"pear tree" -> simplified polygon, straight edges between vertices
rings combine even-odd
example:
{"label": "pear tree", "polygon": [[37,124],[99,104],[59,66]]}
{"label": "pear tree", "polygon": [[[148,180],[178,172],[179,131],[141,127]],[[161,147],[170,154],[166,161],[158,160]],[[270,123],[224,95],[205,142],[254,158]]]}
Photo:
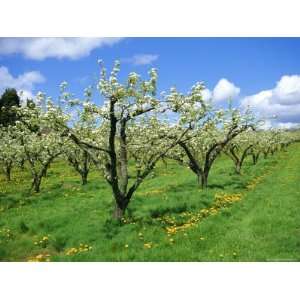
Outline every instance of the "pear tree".
{"label": "pear tree", "polygon": [[[72,97],[64,89],[63,93],[65,100],[70,106],[77,107],[81,117],[94,120],[95,128],[91,128],[88,135],[82,135],[75,131],[76,123],[71,126],[69,122],[60,122],[54,119],[56,115],[52,113],[53,125],[63,136],[67,136],[74,144],[90,154],[95,165],[103,174],[112,191],[115,209],[112,216],[117,219],[122,218],[135,192],[146,178],[154,169],[157,163],[161,159],[184,138],[191,127],[189,123],[197,114],[204,118],[206,112],[206,108],[198,90],[203,89],[202,85],[196,85],[187,98],[162,96],[160,99],[157,95],[157,72],[154,68],[149,71],[149,80],[142,80],[138,73],[131,72],[123,84],[118,77],[121,65],[117,61],[109,75],[101,62],[101,72],[97,88],[104,101],[97,104],[92,101],[92,89],[86,91],[85,98],[81,101]],[[166,121],[168,114],[185,109],[185,114],[172,124]],[[191,109],[197,105],[197,110]],[[67,119],[72,119],[69,113]],[[134,162],[133,167],[130,162]]]}

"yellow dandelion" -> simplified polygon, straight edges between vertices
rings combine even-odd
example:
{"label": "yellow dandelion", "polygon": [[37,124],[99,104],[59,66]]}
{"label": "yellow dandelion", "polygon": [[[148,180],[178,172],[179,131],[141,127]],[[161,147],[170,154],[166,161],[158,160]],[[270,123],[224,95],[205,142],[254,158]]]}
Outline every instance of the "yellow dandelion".
{"label": "yellow dandelion", "polygon": [[152,243],[145,243],[144,246],[144,248],[149,249],[152,247]]}

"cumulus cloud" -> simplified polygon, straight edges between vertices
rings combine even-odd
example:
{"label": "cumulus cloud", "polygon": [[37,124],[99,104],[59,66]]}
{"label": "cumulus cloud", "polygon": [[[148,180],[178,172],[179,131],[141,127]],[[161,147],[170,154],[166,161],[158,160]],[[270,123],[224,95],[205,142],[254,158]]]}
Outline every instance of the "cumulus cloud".
{"label": "cumulus cloud", "polygon": [[26,72],[15,77],[9,72],[8,68],[4,66],[0,66],[0,93],[2,94],[6,88],[15,88],[18,92],[22,99],[32,98],[32,93],[34,89],[36,84],[42,83],[46,80],[45,79],[41,73],[37,71],[34,71]]}
{"label": "cumulus cloud", "polygon": [[61,58],[78,59],[85,56],[88,56],[92,50],[106,46],[111,46],[119,42],[122,38],[0,38],[0,55],[21,54],[27,58],[35,60],[42,60],[48,58]]}
{"label": "cumulus cloud", "polygon": [[205,88],[202,92],[202,96],[204,101],[207,101],[211,99],[212,97],[212,92],[207,88]]}
{"label": "cumulus cloud", "polygon": [[216,85],[213,90],[212,97],[215,102],[220,102],[222,101],[236,98],[239,94],[240,92],[240,88],[236,86],[231,82],[225,78],[223,78],[219,80],[219,81]]}
{"label": "cumulus cloud", "polygon": [[151,64],[158,59],[159,56],[154,54],[137,54],[129,58],[125,58],[121,60],[126,63],[130,63],[134,65],[147,65]]}
{"label": "cumulus cloud", "polygon": [[245,97],[241,102],[241,107],[246,107],[248,106],[265,118],[273,118],[273,116],[276,116],[276,120],[277,126],[283,126],[291,128],[292,126],[296,126],[300,121],[300,75],[285,75],[278,81],[273,89],[268,90],[264,90],[256,94],[249,96]]}
{"label": "cumulus cloud", "polygon": [[226,78],[221,78],[217,83],[213,90],[206,88],[202,91],[202,95],[204,100],[206,101],[211,100],[216,103],[218,102],[227,101],[231,99],[235,99],[240,93],[240,88],[236,86]]}
{"label": "cumulus cloud", "polygon": [[273,103],[278,103],[282,105],[292,105],[299,104],[300,102],[300,77],[299,75],[295,75],[289,76],[285,75],[280,79],[275,88],[273,91],[273,95],[272,100]]}
{"label": "cumulus cloud", "polygon": [[279,122],[278,124],[277,122],[277,127],[283,129],[288,129],[299,128],[299,123],[295,123],[289,122],[283,123]]}

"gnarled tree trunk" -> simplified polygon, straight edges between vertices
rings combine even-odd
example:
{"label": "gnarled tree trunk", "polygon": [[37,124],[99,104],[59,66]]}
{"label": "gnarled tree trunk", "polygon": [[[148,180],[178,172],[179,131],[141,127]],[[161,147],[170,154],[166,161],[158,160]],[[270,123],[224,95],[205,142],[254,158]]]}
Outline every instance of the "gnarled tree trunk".
{"label": "gnarled tree trunk", "polygon": [[208,176],[209,174],[204,172],[201,176],[201,187],[202,189],[206,189],[208,185]]}
{"label": "gnarled tree trunk", "polygon": [[12,163],[8,163],[4,168],[5,173],[6,177],[6,179],[9,183],[11,181],[11,177]]}
{"label": "gnarled tree trunk", "polygon": [[259,153],[257,154],[252,154],[252,159],[253,165],[256,165],[258,161],[260,153],[259,155]]}
{"label": "gnarled tree trunk", "polygon": [[88,176],[88,172],[83,172],[81,173],[82,185],[86,185],[88,182],[87,178]]}
{"label": "gnarled tree trunk", "polygon": [[37,175],[34,176],[32,183],[31,190],[34,190],[34,192],[39,193],[40,191],[40,187],[42,179],[42,176],[37,174]]}

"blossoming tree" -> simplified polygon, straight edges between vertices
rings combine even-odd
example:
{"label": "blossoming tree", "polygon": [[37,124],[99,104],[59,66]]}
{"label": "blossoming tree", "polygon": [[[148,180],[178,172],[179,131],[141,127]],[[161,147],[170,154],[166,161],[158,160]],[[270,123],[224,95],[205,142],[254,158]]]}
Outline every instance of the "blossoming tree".
{"label": "blossoming tree", "polygon": [[92,164],[92,160],[90,155],[88,151],[82,149],[71,143],[69,143],[64,153],[69,163],[74,169],[81,177],[81,179],[82,185],[86,185],[88,182],[88,175]]}
{"label": "blossoming tree", "polygon": [[[26,158],[32,177],[31,191],[39,192],[42,178],[46,176],[47,171],[54,159],[63,153],[64,149],[64,141],[62,137],[52,130],[47,115],[47,109],[51,109],[51,104],[45,111],[42,106],[39,102],[36,106],[23,107],[18,109],[18,113],[20,117],[19,121],[16,122],[16,129],[15,134],[18,140],[20,147]],[[44,95],[40,94],[37,101],[44,100]]]}
{"label": "blossoming tree", "polygon": [[255,123],[254,118],[250,111],[243,113],[238,109],[232,109],[230,108],[225,110],[223,109],[216,111],[212,110],[206,119],[199,121],[189,133],[190,137],[184,141],[179,141],[178,145],[173,151],[169,153],[169,157],[176,160],[191,169],[197,176],[199,185],[203,188],[207,187],[209,172],[216,159],[231,140],[241,133],[251,128],[254,128]]}
{"label": "blossoming tree", "polygon": [[[96,166],[103,172],[106,180],[111,187],[115,201],[114,218],[121,219],[134,193],[145,179],[153,170],[159,160],[182,140],[190,128],[189,119],[196,117],[196,111],[188,108],[197,105],[197,114],[203,117],[206,111],[200,92],[201,85],[194,86],[188,98],[172,97],[164,97],[160,100],[156,95],[157,73],[154,68],[149,71],[149,80],[143,80],[137,73],[129,73],[127,81],[123,84],[118,81],[119,62],[116,62],[108,78],[106,70],[102,65],[100,79],[97,87],[104,99],[103,105],[97,105],[91,101],[91,91],[86,91],[86,97],[82,102],[67,96],[67,92],[63,91],[66,101],[72,105],[76,104],[80,108],[79,113],[83,118],[94,119],[96,127],[90,130],[89,136],[80,135],[70,126],[65,122],[55,122],[55,126],[61,131],[62,135],[68,136],[76,145],[89,153]],[[178,121],[171,126],[163,118],[167,112],[179,111],[183,99],[186,112]],[[129,159],[135,162],[133,170],[129,168]],[[173,136],[176,131],[176,139],[167,138]]]}
{"label": "blossoming tree", "polygon": [[256,132],[254,132],[247,130],[249,131],[245,131],[237,136],[229,142],[227,146],[224,148],[224,152],[233,162],[235,167],[235,171],[237,174],[241,174],[241,170],[245,160],[247,156],[252,155],[250,154],[254,155],[254,159],[256,164],[257,157],[252,148],[255,146],[256,134],[257,136]]}
{"label": "blossoming tree", "polygon": [[16,139],[15,132],[15,128],[16,127],[8,125],[10,126],[4,127],[0,126],[0,163],[2,166],[4,173],[6,177],[7,181],[11,181],[11,173],[12,169],[14,166],[18,166],[23,157],[23,153],[17,140]]}

